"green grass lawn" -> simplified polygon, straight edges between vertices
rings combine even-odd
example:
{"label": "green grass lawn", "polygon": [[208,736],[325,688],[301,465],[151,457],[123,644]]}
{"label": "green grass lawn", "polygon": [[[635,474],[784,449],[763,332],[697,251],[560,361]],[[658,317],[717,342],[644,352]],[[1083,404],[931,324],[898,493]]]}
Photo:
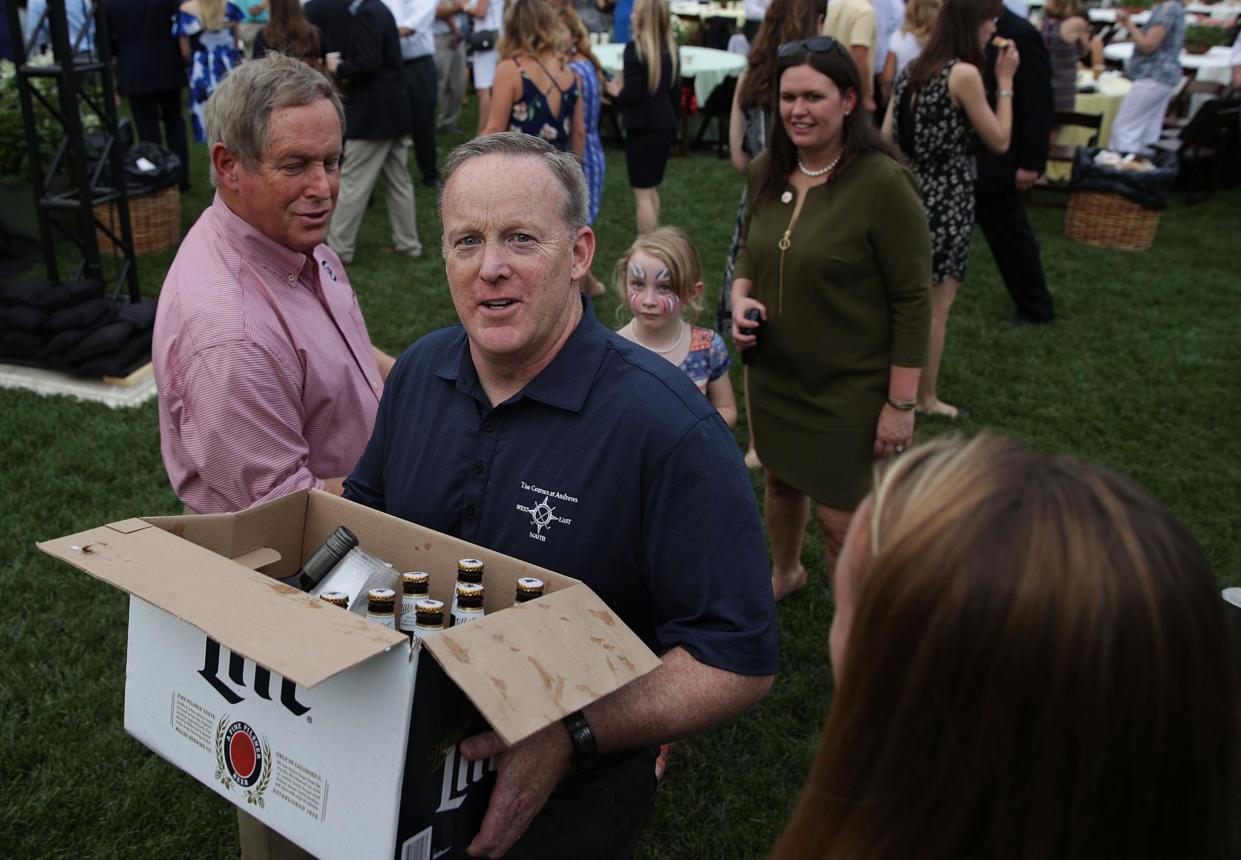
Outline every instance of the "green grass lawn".
{"label": "green grass lawn", "polygon": [[[155,402],[127,411],[14,391],[0,391],[0,595],[0,637],[6,654],[0,669],[0,857],[118,856],[169,857],[238,856],[233,807],[129,739],[122,727],[127,597],[36,552],[33,542],[127,517],[179,512],[161,463]],[[1076,246],[1062,236],[1062,211],[1032,212],[1061,319],[1051,328],[1012,327],[1012,307],[980,238],[951,325],[941,387],[945,399],[974,408],[965,431],[992,428],[1131,473],[1169,506],[1203,544],[1222,585],[1241,584],[1238,516],[1241,511],[1241,403],[1235,371],[1241,364],[1241,299],[1233,244],[1241,230],[1241,191],[1230,191],[1189,210],[1179,203],[1165,213],[1154,249],[1137,255]],[[761,856],[783,827],[811,759],[831,691],[826,635],[832,613],[816,534],[805,549],[811,587],[780,606],[783,668],[771,697],[736,724],[674,748],[654,818],[642,842],[642,857],[720,858]],[[351,276],[377,346],[397,353],[422,334],[455,321],[437,250],[439,235],[432,193],[418,185],[418,218],[427,257],[415,263],[380,250],[391,241],[381,199],[367,214]],[[685,226],[698,244],[706,269],[708,325],[718,291],[740,183],[727,161],[705,153],[671,161],[663,190],[664,222]],[[605,279],[632,235],[633,208],[620,151],[610,150],[595,274]],[[194,189],[185,199],[183,219],[186,228],[210,200],[203,149],[194,148]],[[172,254],[140,259],[144,293],[155,296]],[[920,423],[920,437],[955,431],[948,421]],[[600,317],[611,323],[617,302],[612,296],[598,303]]]}

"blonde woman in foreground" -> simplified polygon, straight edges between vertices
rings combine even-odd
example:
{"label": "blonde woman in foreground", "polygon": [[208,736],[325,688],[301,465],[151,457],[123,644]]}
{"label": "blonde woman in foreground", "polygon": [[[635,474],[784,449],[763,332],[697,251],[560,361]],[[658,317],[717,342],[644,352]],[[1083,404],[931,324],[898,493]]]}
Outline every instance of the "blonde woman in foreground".
{"label": "blonde woman in foreground", "polygon": [[1201,549],[1160,503],[1127,477],[1062,456],[1039,453],[1006,438],[984,435],[972,440],[936,440],[895,459],[854,518],[835,577],[836,612],[829,637],[836,688],[818,754],[795,812],[772,858],[1100,858],[1231,857],[1237,751],[1237,674],[1221,596]]}

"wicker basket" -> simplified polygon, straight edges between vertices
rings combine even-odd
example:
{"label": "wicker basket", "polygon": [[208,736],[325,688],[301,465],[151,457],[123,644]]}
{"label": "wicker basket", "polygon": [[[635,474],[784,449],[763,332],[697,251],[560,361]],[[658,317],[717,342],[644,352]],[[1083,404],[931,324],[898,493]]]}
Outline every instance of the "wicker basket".
{"label": "wicker basket", "polygon": [[[134,248],[136,254],[151,254],[176,246],[181,238],[181,202],[180,193],[176,185],[139,196],[130,196],[128,202]],[[94,207],[95,218],[112,230],[120,238],[121,232],[115,203],[109,203]],[[102,253],[120,253],[118,249],[103,230],[97,229],[96,236]]]}
{"label": "wicker basket", "polygon": [[1065,235],[1076,242],[1109,249],[1136,251],[1146,250],[1151,247],[1159,222],[1160,212],[1140,205],[1118,194],[1092,191],[1075,191],[1069,194],[1065,225]]}

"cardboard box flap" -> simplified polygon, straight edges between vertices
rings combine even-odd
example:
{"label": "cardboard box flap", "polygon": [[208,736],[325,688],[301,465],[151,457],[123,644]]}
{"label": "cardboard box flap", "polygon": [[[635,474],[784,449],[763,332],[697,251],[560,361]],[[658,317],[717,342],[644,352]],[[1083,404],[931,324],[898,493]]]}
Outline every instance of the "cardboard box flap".
{"label": "cardboard box flap", "polygon": [[585,585],[577,585],[423,640],[449,677],[464,691],[501,738],[510,745],[661,665],[658,657]]}
{"label": "cardboard box flap", "polygon": [[404,636],[348,612],[344,612],[149,523],[129,533],[107,526],[36,544],[42,551],[190,623],[231,650],[307,689],[392,647],[407,643]]}

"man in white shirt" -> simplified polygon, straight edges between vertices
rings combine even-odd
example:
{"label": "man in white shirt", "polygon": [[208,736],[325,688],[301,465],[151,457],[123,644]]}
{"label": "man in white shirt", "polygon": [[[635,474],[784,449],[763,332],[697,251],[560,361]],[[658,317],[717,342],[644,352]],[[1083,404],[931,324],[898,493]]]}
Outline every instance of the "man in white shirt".
{"label": "man in white shirt", "polygon": [[435,60],[435,41],[432,28],[436,18],[437,0],[384,0],[396,21],[399,33],[403,76],[412,114],[414,153],[423,184],[436,189],[440,187],[435,137],[436,121],[437,80]]}
{"label": "man in white shirt", "polygon": [[461,132],[458,123],[465,94],[466,46],[467,17],[464,13],[465,0],[442,0],[436,10],[436,18],[433,27],[437,81],[437,130],[455,134]]}

